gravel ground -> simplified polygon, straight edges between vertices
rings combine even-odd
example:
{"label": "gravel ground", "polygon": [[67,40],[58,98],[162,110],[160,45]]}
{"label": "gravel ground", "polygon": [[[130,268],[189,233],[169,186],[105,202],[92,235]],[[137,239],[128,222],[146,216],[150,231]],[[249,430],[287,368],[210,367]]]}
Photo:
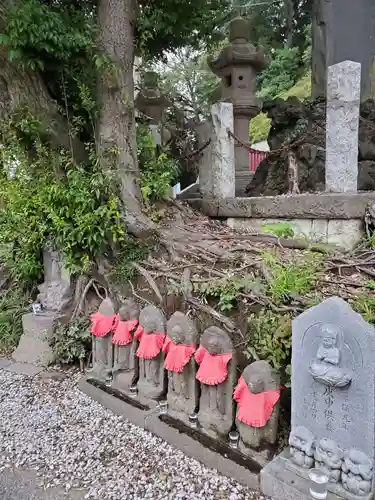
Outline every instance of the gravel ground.
{"label": "gravel ground", "polygon": [[105,409],[78,390],[77,385],[80,375],[75,373],[61,381],[52,380],[39,377],[33,379],[0,370],[0,472],[14,466],[38,471],[40,485],[48,488],[58,486],[68,491],[72,488],[84,488],[87,492],[85,498],[103,500],[204,500],[265,500],[265,497],[209,469],[175,449],[159,438]]}

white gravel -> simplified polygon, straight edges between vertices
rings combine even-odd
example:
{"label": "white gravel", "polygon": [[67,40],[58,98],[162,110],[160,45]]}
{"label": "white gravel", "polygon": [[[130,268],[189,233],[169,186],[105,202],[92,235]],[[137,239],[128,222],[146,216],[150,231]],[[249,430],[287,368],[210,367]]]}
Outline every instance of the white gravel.
{"label": "white gravel", "polygon": [[161,500],[261,500],[265,497],[205,467],[198,462],[188,457],[159,438],[105,409],[77,389],[79,374],[72,375],[62,381],[44,380],[39,377],[33,379],[16,374],[0,370],[0,472],[6,467],[13,466],[37,470],[43,487],[59,486],[68,490],[72,488],[85,488],[88,492],[85,498],[103,500],[142,500],[146,499]]}

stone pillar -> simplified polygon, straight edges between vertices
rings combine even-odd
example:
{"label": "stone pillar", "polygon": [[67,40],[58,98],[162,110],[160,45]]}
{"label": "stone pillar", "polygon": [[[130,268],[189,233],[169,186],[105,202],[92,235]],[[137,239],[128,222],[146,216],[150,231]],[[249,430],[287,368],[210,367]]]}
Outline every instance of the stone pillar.
{"label": "stone pillar", "polygon": [[313,5],[312,34],[312,97],[325,96],[326,90],[327,68],[338,63],[348,60],[361,63],[361,101],[371,98],[375,98],[375,76],[374,72],[375,50],[375,2],[371,0],[314,0]]}
{"label": "stone pillar", "polygon": [[329,68],[327,80],[327,107],[326,130],[326,191],[333,192],[357,192],[358,165],[358,139],[360,104],[361,64],[350,61],[345,61]]}
{"label": "stone pillar", "polygon": [[[199,179],[199,192],[203,198],[212,198],[212,178],[211,155],[211,142],[203,150],[200,158],[198,167],[199,171],[198,175]],[[212,128],[210,120],[208,120],[197,127],[197,131],[199,144],[199,147],[203,147],[207,142],[207,141],[212,140],[211,136]]]}
{"label": "stone pillar", "polygon": [[211,174],[212,180],[212,197],[221,199],[230,198],[235,197],[235,168],[234,139],[227,133],[233,131],[233,106],[229,103],[218,103],[212,106],[211,114],[212,120],[211,153],[211,160],[212,170]]}

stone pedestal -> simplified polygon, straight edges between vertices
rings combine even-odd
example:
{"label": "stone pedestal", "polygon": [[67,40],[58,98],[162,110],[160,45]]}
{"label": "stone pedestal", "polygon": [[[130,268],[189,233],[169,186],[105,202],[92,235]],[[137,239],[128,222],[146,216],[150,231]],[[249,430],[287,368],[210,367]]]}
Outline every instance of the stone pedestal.
{"label": "stone pedestal", "polygon": [[357,192],[358,167],[358,141],[360,94],[361,64],[350,61],[345,61],[328,68],[326,139],[326,191],[333,192]]}
{"label": "stone pedestal", "polygon": [[53,361],[52,349],[49,345],[49,341],[53,333],[55,322],[56,313],[52,311],[41,314],[37,314],[30,313],[26,314],[22,317],[23,331],[19,344],[12,356],[16,362],[33,364],[39,366],[46,366]]}

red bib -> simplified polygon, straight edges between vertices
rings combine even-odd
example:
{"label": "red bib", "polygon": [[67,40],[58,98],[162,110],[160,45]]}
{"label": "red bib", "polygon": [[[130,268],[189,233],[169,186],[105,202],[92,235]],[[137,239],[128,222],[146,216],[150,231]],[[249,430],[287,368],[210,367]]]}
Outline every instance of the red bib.
{"label": "red bib", "polygon": [[163,352],[167,354],[164,362],[164,366],[167,370],[172,371],[177,373],[181,373],[195,352],[196,350],[196,346],[192,345],[176,344],[167,336],[165,340],[163,348]]}
{"label": "red bib", "polygon": [[119,320],[112,339],[112,343],[118,345],[127,345],[133,341],[133,335],[138,325],[138,320],[133,320],[121,321]]}
{"label": "red bib", "polygon": [[113,331],[116,326],[117,322],[117,315],[106,316],[98,312],[95,313],[90,316],[91,326],[90,330],[91,334],[97,337],[103,337],[112,331]]}
{"label": "red bib", "polygon": [[218,354],[210,354],[201,344],[195,355],[195,359],[200,366],[196,376],[197,379],[204,384],[212,386],[217,385],[225,381],[228,375],[228,364],[232,357],[232,353]]}
{"label": "red bib", "polygon": [[246,381],[241,376],[234,392],[233,398],[238,404],[238,409],[236,418],[240,421],[252,427],[262,428],[266,425],[272,414],[274,408],[280,397],[280,389],[272,390],[257,394],[253,394],[248,388]]}
{"label": "red bib", "polygon": [[137,357],[144,359],[152,359],[156,357],[160,352],[163,346],[164,341],[167,333],[159,333],[145,334],[142,326],[140,324],[134,336],[139,340],[139,345],[136,353]]}

